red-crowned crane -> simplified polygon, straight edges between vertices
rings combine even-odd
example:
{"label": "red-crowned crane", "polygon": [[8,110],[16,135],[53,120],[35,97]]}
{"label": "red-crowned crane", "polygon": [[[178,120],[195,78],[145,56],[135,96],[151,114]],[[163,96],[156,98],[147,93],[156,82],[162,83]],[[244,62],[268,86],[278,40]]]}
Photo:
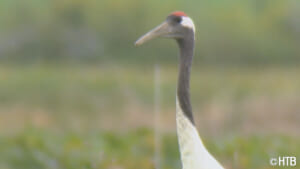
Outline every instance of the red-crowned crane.
{"label": "red-crowned crane", "polygon": [[141,45],[146,42],[152,39],[159,37],[172,38],[176,40],[179,46],[180,52],[179,63],[179,71],[177,87],[176,102],[176,119],[177,131],[179,146],[180,153],[182,164],[182,169],[224,169],[219,163],[207,150],[202,142],[194,123],[191,104],[190,99],[189,87],[190,75],[192,60],[194,52],[195,27],[191,18],[190,18],[183,12],[178,11],[170,14],[163,23],[147,33],[136,41],[135,44],[136,46]]}

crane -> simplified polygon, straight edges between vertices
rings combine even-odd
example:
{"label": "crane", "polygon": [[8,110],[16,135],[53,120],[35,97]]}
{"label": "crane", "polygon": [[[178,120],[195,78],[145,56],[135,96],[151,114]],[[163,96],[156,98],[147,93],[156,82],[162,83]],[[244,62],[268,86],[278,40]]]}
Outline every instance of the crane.
{"label": "crane", "polygon": [[196,128],[195,123],[193,117],[192,108],[190,100],[190,94],[189,90],[190,82],[190,74],[193,56],[194,54],[195,28],[194,24],[191,18],[187,16],[184,12],[180,11],[176,11],[167,16],[166,20],[163,23],[151,30],[136,41],[135,44],[137,46],[141,45],[150,40],[159,37],[171,38],[176,40],[180,50],[179,63],[179,69],[177,86],[176,101],[176,124],[179,147],[180,152],[180,156],[182,164],[182,169],[224,169],[221,165],[208,151],[204,145]]}

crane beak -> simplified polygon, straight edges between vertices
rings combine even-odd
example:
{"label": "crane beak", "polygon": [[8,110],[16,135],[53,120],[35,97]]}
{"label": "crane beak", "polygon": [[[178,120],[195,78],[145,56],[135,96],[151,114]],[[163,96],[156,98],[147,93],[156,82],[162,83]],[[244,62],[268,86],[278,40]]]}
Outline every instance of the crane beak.
{"label": "crane beak", "polygon": [[153,29],[141,37],[135,42],[135,46],[139,46],[143,44],[148,41],[158,37],[167,37],[171,32],[171,30],[169,24],[167,22],[163,22],[163,23]]}

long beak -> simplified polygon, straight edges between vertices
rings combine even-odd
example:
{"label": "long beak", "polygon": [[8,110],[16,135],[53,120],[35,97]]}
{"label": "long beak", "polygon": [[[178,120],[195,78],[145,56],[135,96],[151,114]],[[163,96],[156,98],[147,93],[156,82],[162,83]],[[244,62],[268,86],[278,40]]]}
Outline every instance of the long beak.
{"label": "long beak", "polygon": [[169,34],[170,32],[169,28],[169,24],[167,22],[163,22],[163,23],[153,29],[141,37],[135,42],[135,46],[137,46],[141,45],[150,40],[155,38],[165,36]]}

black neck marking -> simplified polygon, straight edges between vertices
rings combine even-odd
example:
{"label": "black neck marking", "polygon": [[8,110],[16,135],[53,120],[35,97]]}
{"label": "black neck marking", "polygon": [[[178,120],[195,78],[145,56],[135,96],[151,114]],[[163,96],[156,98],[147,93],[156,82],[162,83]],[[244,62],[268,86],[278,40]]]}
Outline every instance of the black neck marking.
{"label": "black neck marking", "polygon": [[194,122],[191,103],[190,100],[190,94],[189,90],[190,86],[190,74],[194,52],[194,32],[191,30],[186,33],[186,37],[182,39],[178,39],[177,41],[180,49],[179,72],[178,79],[177,94],[177,98],[178,96],[180,106],[186,117],[190,120],[193,125],[195,123]]}

